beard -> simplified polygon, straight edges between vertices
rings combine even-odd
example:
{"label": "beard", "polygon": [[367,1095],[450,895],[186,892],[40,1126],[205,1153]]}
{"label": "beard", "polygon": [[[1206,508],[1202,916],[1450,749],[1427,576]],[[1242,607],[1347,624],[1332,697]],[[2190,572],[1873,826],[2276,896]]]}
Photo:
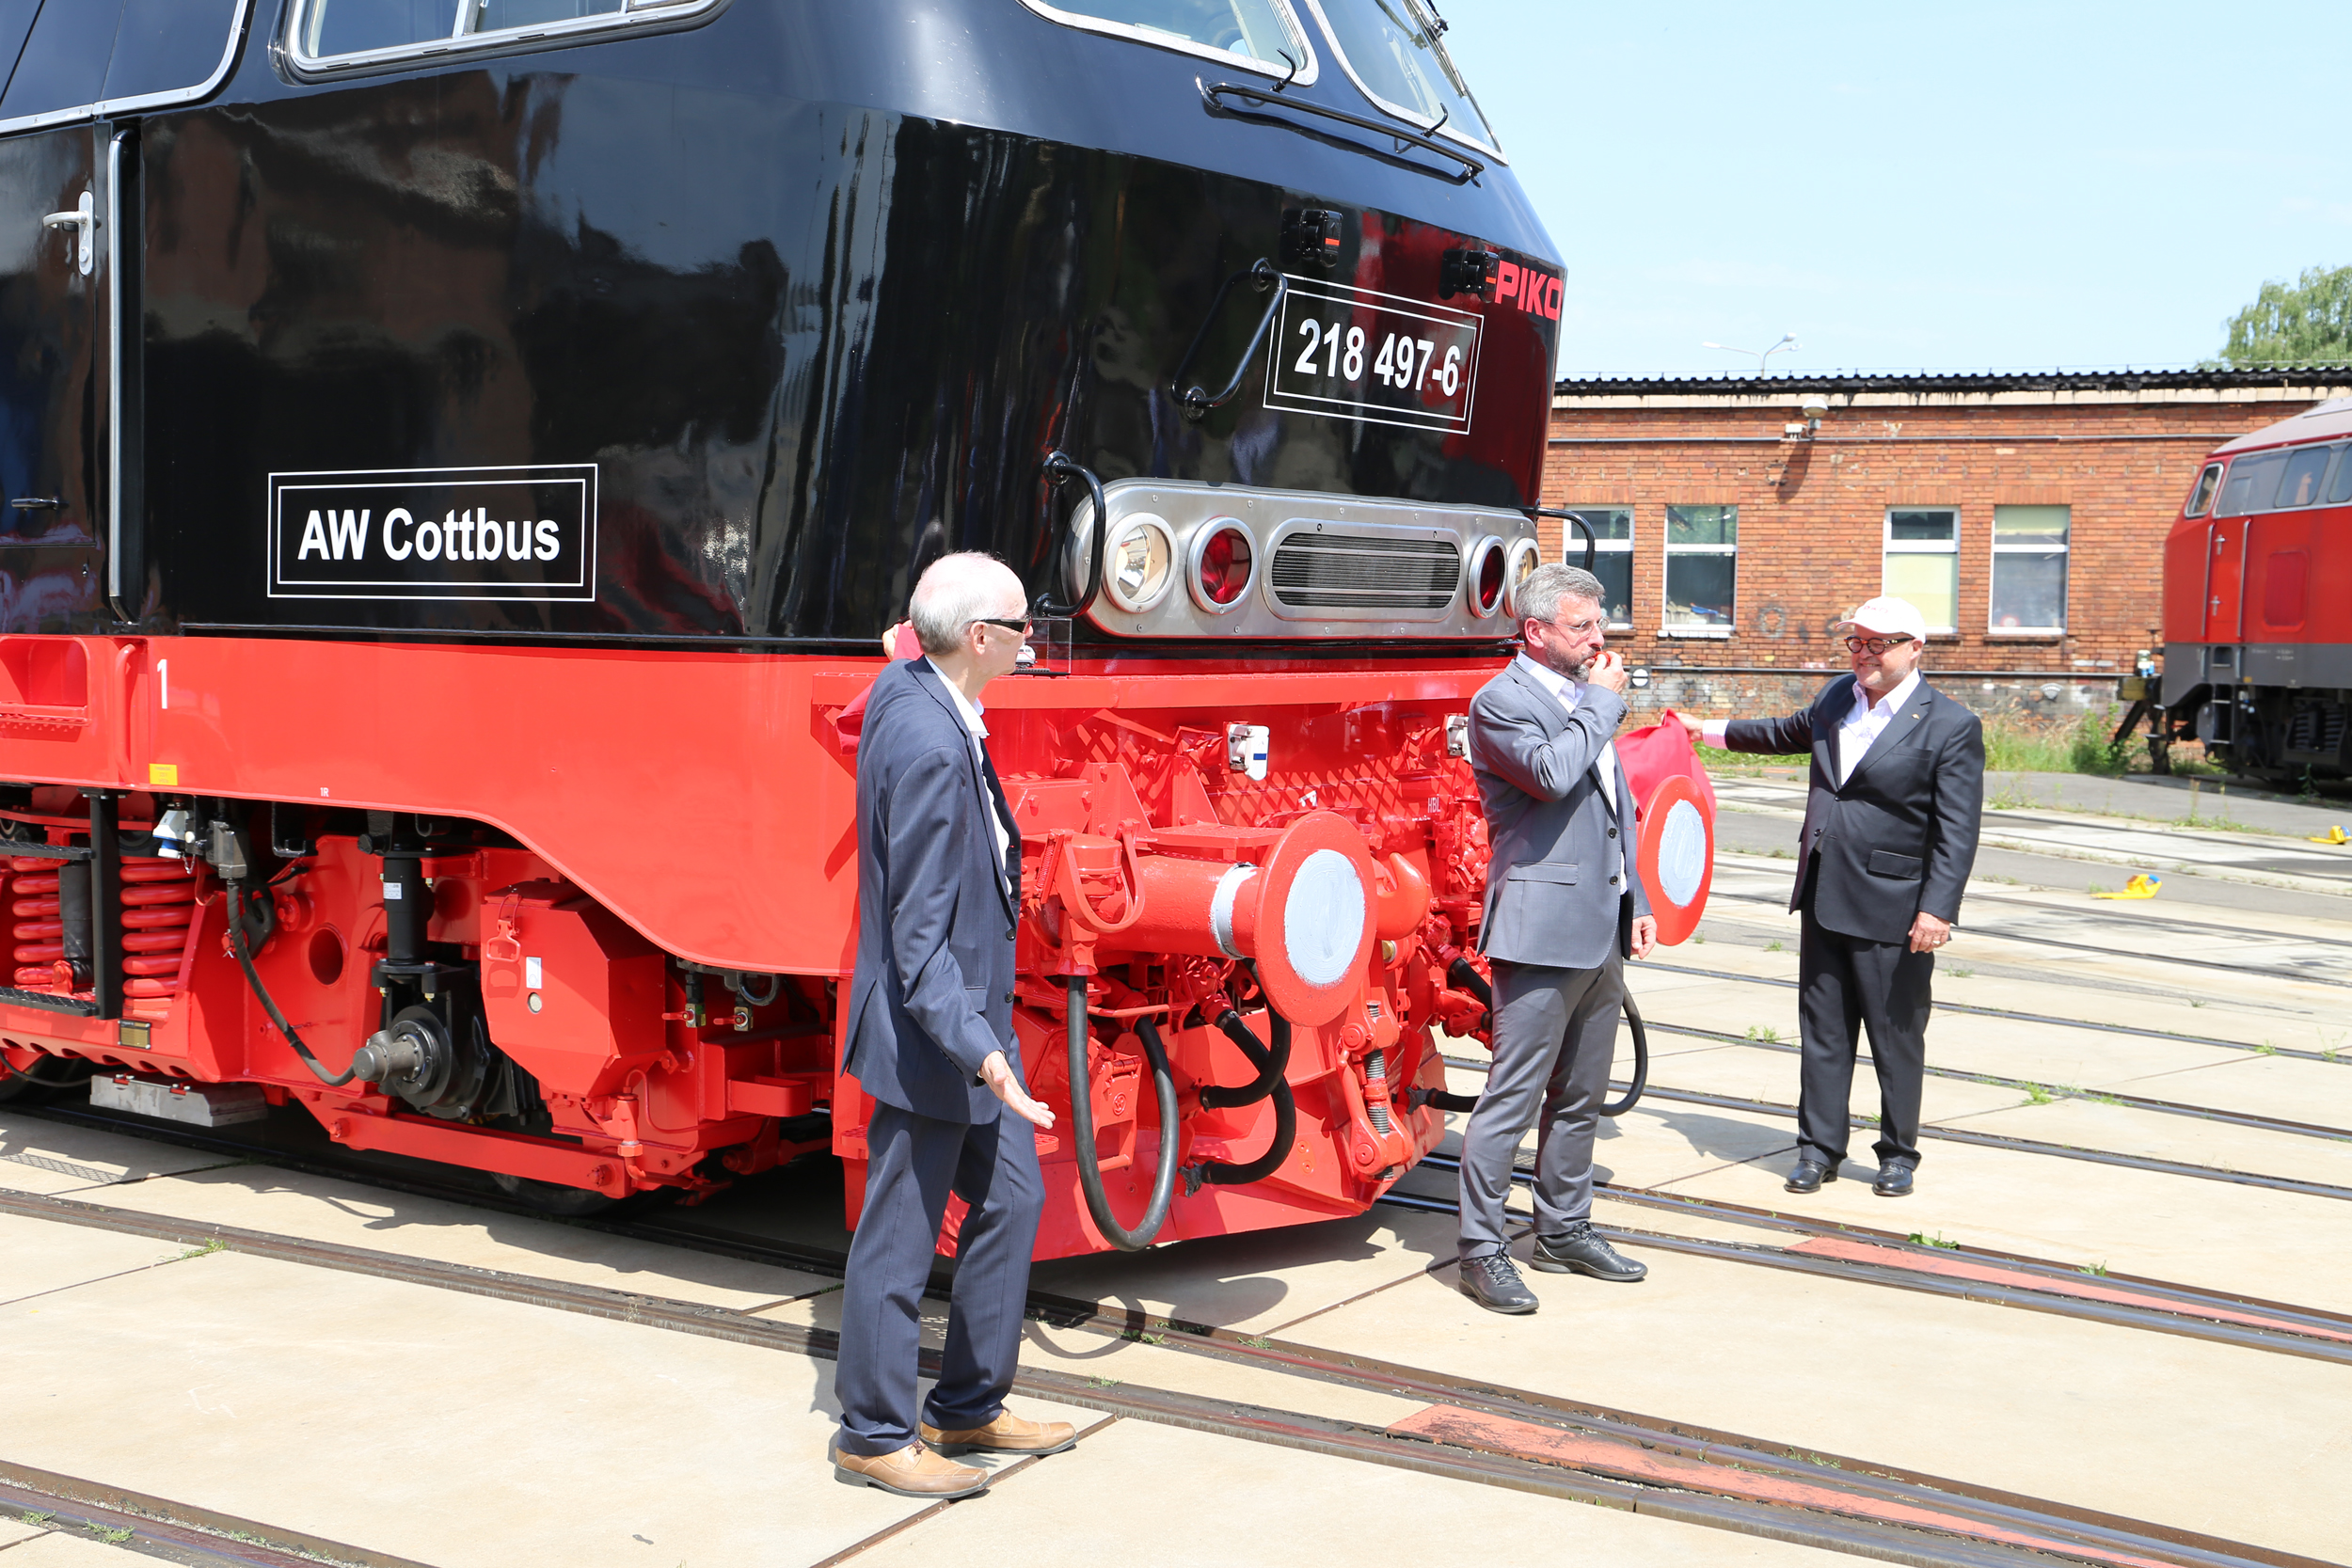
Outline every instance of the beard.
{"label": "beard", "polygon": [[1572,650],[1554,643],[1547,643],[1541,651],[1540,661],[1556,673],[1581,683],[1585,680],[1594,661],[1602,650]]}

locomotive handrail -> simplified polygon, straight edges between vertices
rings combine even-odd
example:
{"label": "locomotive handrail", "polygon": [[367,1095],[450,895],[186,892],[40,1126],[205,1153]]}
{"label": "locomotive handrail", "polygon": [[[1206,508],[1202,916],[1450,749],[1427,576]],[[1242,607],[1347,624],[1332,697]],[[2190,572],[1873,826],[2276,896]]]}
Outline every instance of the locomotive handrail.
{"label": "locomotive handrail", "polygon": [[1485,172],[1485,162],[1420,132],[1399,129],[1395,123],[1386,123],[1301,99],[1277,95],[1274,91],[1233,83],[1203,84],[1200,87],[1203,97],[1214,108],[1238,113],[1222,101],[1229,97],[1280,109],[1322,117],[1403,142],[1463,165],[1462,174],[1446,177],[1464,184]]}
{"label": "locomotive handrail", "polygon": [[[1210,411],[1230,402],[1237,392],[1287,294],[1289,283],[1271,261],[1262,257],[1250,266],[1229,277],[1220,286],[1199,330],[1170,379],[1169,389],[1177,394],[1186,419],[1198,423]],[[1190,372],[1234,284],[1246,279],[1262,292],[1270,287],[1274,291],[1249,341],[1223,388],[1212,397],[1200,385],[1185,386]]]}
{"label": "locomotive handrail", "polygon": [[1113,1215],[1104,1187],[1096,1145],[1088,1055],[1089,1037],[1086,975],[1071,975],[1066,982],[1068,1075],[1071,1101],[1073,1157],[1089,1213],[1104,1239],[1120,1251],[1140,1251],[1151,1244],[1166,1222],[1178,1167],[1174,1157],[1179,1132],[1176,1094],[1166,1053],[1154,1023],[1147,1017],[1136,1020],[1136,1031],[1152,1070],[1160,1124],[1160,1146],[1152,1192],[1144,1214],[1133,1229],[1120,1226]]}
{"label": "locomotive handrail", "polygon": [[1583,535],[1585,542],[1583,569],[1589,572],[1594,568],[1597,555],[1597,538],[1589,525],[1581,517],[1566,509],[1533,507],[1525,509],[1531,516],[1559,519],[1575,528]]}
{"label": "locomotive handrail", "polygon": [[1056,604],[1050,589],[1040,592],[1030,610],[1033,616],[1051,618],[1073,617],[1089,610],[1099,594],[1104,575],[1107,521],[1107,500],[1102,482],[1090,469],[1058,450],[1049,451],[1041,466],[1050,485],[1068,478],[1079,478],[1087,486],[1094,505],[1091,562],[1084,593],[1073,605]]}

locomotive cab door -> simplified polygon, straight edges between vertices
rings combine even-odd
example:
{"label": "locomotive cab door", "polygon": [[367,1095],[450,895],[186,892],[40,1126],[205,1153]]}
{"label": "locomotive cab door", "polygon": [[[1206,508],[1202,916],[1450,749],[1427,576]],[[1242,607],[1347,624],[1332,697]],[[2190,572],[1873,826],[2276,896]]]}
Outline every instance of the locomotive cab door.
{"label": "locomotive cab door", "polygon": [[253,0],[0,0],[0,57],[15,62],[0,93],[0,632],[90,633],[112,622],[138,620],[146,599],[140,474],[137,126],[127,115],[204,98],[226,80],[239,54]]}
{"label": "locomotive cab door", "polygon": [[105,256],[103,129],[86,123],[0,139],[0,632],[88,632],[106,610],[100,460],[105,436],[99,345]]}
{"label": "locomotive cab door", "polygon": [[2210,643],[2234,643],[2240,640],[2243,622],[2244,583],[2248,540],[2252,520],[2249,515],[2217,519],[2210,526],[2206,562],[2206,590],[2204,609],[2205,642]]}

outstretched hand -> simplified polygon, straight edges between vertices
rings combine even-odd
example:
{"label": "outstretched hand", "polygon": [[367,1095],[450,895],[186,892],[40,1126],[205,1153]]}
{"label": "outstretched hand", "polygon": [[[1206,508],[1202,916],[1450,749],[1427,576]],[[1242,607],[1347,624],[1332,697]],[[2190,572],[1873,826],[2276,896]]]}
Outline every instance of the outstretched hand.
{"label": "outstretched hand", "polygon": [[1704,722],[1677,711],[1674,716],[1685,731],[1693,746],[1704,743]]}
{"label": "outstretched hand", "polygon": [[1055,1116],[1050,1108],[1031,1097],[1023,1086],[1018,1076],[1013,1072],[1002,1051],[990,1053],[981,1065],[981,1076],[987,1085],[1009,1110],[1040,1128],[1049,1130],[1055,1125]]}

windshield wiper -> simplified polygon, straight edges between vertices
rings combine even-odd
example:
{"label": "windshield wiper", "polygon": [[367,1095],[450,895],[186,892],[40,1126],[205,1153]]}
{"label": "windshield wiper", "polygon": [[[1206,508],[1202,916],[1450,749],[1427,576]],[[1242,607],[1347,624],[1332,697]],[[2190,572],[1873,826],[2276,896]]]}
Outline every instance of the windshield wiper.
{"label": "windshield wiper", "polygon": [[[1465,183],[1485,172],[1486,163],[1456,148],[1436,140],[1428,134],[1435,126],[1424,129],[1408,120],[1384,122],[1326,106],[1305,99],[1278,95],[1273,91],[1233,83],[1206,84],[1199,83],[1203,98],[1214,108],[1229,113],[1250,114],[1248,109],[1236,109],[1225,101],[1230,99],[1277,109],[1318,116],[1402,142],[1462,165],[1463,173],[1449,177],[1458,183]],[[1413,126],[1413,130],[1399,129],[1399,124]]]}

